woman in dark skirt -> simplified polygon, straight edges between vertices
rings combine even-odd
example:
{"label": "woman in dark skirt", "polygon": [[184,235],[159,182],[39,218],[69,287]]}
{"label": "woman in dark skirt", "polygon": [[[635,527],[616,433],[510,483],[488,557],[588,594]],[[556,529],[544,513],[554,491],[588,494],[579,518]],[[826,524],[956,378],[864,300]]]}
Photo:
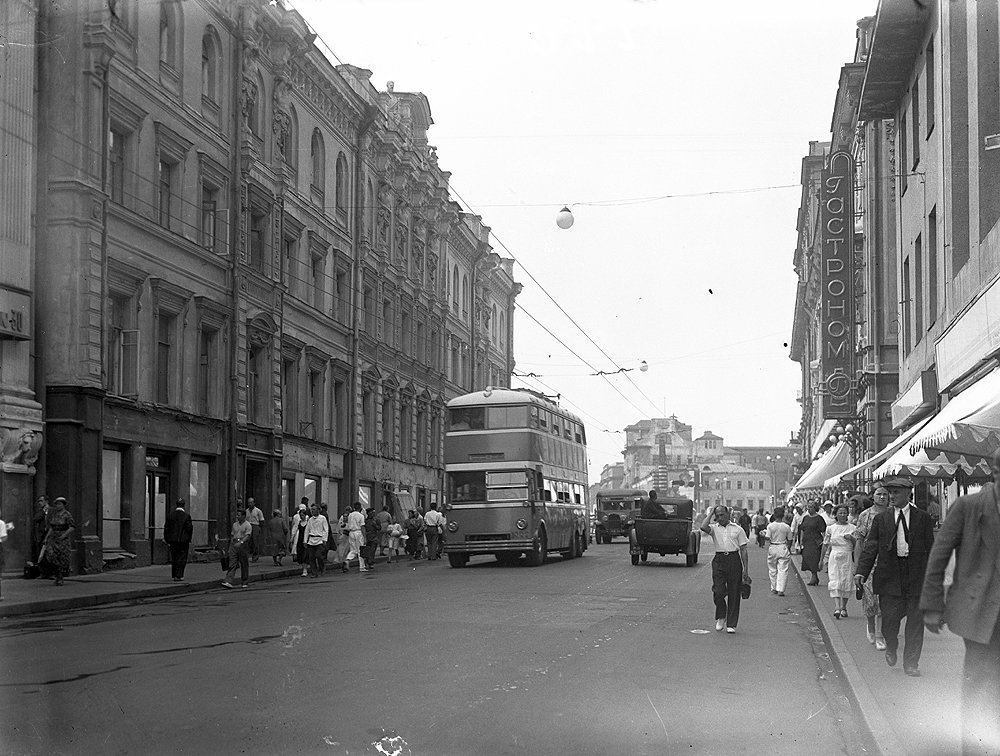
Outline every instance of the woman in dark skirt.
{"label": "woman in dark skirt", "polygon": [[812,572],[812,578],[807,585],[819,585],[818,575],[824,535],[826,528],[826,523],[823,517],[818,514],[818,503],[813,499],[807,505],[807,512],[803,517],[799,526],[799,534],[801,549],[801,570]]}
{"label": "woman in dark skirt", "polygon": [[66,498],[60,497],[53,501],[46,518],[48,530],[45,540],[45,559],[54,568],[56,577],[55,585],[63,585],[63,578],[69,573],[73,534],[77,526],[66,506]]}

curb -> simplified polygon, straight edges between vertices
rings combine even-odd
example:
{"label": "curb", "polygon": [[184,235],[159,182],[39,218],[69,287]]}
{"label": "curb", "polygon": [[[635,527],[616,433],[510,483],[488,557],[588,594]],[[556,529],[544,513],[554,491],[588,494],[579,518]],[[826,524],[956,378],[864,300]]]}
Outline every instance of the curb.
{"label": "curb", "polygon": [[827,625],[829,620],[827,612],[817,605],[816,600],[809,589],[798,565],[792,560],[795,571],[803,590],[811,607],[831,656],[832,660],[846,681],[857,704],[856,709],[880,754],[887,756],[894,754],[902,754],[904,750],[891,725],[885,716],[877,698],[862,676],[853,657],[838,633],[831,632]]}
{"label": "curb", "polygon": [[[137,602],[152,598],[171,597],[203,592],[216,589],[224,590],[221,584],[224,574],[220,570],[219,577],[209,580],[202,579],[192,582],[171,583],[146,587],[134,587],[106,593],[71,596],[64,596],[8,604],[0,601],[0,619],[35,614],[90,608],[102,605],[124,602]],[[250,575],[250,584],[289,578],[300,576],[302,567],[297,566]],[[340,571],[341,562],[327,562],[327,569]],[[383,563],[387,560],[382,556],[375,559],[374,564]]]}

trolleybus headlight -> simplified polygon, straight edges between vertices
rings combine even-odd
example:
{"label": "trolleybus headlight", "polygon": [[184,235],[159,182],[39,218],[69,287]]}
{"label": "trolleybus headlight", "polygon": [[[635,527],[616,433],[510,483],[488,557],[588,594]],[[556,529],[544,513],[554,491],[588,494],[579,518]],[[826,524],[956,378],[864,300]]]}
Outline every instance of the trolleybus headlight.
{"label": "trolleybus headlight", "polygon": [[520,530],[525,530],[527,527],[527,521],[522,518],[516,521],[516,527]]}
{"label": "trolleybus headlight", "polygon": [[457,531],[459,527],[457,521],[451,521],[447,523],[447,528],[449,532],[453,533]]}

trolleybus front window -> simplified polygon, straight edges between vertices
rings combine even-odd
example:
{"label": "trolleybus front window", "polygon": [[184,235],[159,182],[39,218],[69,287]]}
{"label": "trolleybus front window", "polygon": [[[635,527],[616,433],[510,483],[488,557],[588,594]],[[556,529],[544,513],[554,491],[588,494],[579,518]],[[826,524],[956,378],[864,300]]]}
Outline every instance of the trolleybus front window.
{"label": "trolleybus front window", "polygon": [[459,407],[450,409],[449,422],[449,430],[480,430],[485,428],[485,408],[481,407]]}
{"label": "trolleybus front window", "polygon": [[453,472],[449,474],[450,486],[450,494],[449,499],[452,504],[473,503],[480,503],[486,500],[486,472],[479,471],[477,472]]}

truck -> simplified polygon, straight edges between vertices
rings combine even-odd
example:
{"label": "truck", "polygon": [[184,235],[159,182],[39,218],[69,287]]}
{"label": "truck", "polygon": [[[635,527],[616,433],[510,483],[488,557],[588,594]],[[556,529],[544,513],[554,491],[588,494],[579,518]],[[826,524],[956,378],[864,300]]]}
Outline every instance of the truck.
{"label": "truck", "polygon": [[643,514],[656,514],[656,516],[641,516],[635,519],[629,534],[629,550],[632,565],[639,565],[641,561],[646,563],[649,553],[655,553],[661,556],[684,554],[688,568],[698,563],[702,532],[693,526],[694,503],[691,499],[676,497],[665,497],[646,504]]}
{"label": "truck", "polygon": [[609,544],[615,536],[627,537],[635,519],[638,515],[646,496],[643,491],[631,489],[603,489],[597,491],[594,530],[594,542]]}

